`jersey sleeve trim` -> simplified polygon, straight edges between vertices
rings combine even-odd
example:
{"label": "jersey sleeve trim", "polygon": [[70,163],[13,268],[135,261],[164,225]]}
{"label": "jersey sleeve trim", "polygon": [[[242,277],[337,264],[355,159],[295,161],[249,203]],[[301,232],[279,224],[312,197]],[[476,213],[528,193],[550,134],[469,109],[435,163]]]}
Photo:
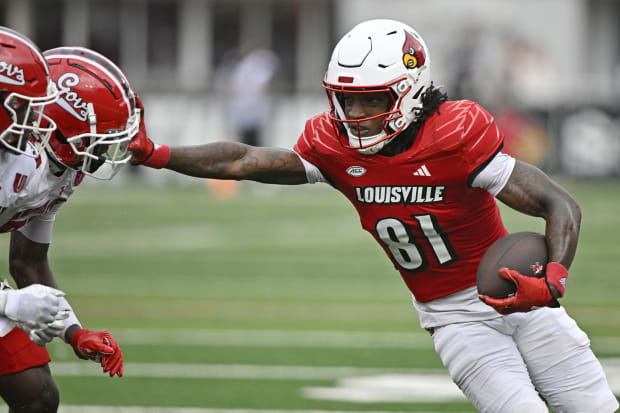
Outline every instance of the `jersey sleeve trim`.
{"label": "jersey sleeve trim", "polygon": [[474,180],[472,184],[473,187],[482,188],[486,189],[491,195],[496,196],[504,187],[510,178],[516,162],[514,158],[500,151],[493,159],[480,173]]}
{"label": "jersey sleeve trim", "polygon": [[31,241],[43,244],[50,244],[52,237],[52,231],[56,213],[55,212],[49,213],[42,216],[38,217],[21,228],[17,230]]}
{"label": "jersey sleeve trim", "polygon": [[304,159],[304,158],[297,153],[297,155],[301,161],[305,169],[306,175],[308,182],[312,184],[320,182],[326,183],[327,180],[324,175],[318,167]]}
{"label": "jersey sleeve trim", "polygon": [[502,149],[504,144],[501,142],[497,149],[484,161],[470,173],[469,177],[468,175],[467,183],[469,187],[473,187],[472,186],[474,180],[478,175],[494,158]]}

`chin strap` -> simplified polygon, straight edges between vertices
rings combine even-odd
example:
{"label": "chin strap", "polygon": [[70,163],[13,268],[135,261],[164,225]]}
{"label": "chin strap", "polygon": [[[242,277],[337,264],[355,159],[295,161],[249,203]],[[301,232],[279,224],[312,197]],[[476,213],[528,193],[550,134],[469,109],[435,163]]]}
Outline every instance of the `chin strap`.
{"label": "chin strap", "polygon": [[94,105],[90,102],[87,104],[88,120],[91,134],[95,134],[97,133],[96,128],[97,122],[97,118],[96,114],[94,110]]}
{"label": "chin strap", "polygon": [[[398,134],[391,137],[366,148],[361,148],[355,150],[364,155],[372,155],[377,153],[380,151],[398,135]],[[385,131],[371,137],[365,139],[372,139],[381,135],[386,136]],[[353,139],[349,137],[349,142],[352,143]]]}

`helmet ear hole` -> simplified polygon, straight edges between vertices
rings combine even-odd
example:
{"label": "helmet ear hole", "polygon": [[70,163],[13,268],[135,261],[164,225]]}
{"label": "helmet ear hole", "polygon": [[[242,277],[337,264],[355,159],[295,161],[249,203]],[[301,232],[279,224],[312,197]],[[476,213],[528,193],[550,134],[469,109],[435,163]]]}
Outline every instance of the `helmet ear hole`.
{"label": "helmet ear hole", "polygon": [[61,143],[64,144],[68,144],[68,142],[66,138],[59,129],[56,129],[53,133],[55,134],[55,138]]}
{"label": "helmet ear hole", "polygon": [[408,80],[404,80],[396,84],[396,89],[398,93],[404,93],[410,86],[410,82],[406,81]]}

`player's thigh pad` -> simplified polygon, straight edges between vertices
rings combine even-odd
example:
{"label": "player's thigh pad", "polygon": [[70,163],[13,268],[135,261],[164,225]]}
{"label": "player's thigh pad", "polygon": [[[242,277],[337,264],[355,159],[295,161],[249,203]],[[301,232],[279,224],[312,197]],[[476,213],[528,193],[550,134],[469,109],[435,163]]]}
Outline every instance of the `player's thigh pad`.
{"label": "player's thigh pad", "polygon": [[531,381],[525,364],[511,336],[502,332],[503,317],[487,322],[458,323],[436,328],[433,337],[435,349],[452,378],[469,400],[481,413],[529,413],[548,412],[544,402],[540,398]]}
{"label": "player's thigh pad", "polygon": [[591,349],[588,337],[567,314],[564,308],[543,308],[527,313],[527,317],[515,331],[514,338],[528,367],[533,382],[554,412],[591,412],[604,413],[615,412],[618,407],[618,403],[609,386],[602,368]]}

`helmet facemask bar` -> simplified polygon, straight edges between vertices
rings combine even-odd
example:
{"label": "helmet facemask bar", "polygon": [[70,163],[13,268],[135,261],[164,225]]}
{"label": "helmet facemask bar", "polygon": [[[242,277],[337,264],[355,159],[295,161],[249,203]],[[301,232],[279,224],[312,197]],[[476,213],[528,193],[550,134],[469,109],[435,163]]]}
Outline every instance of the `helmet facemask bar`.
{"label": "helmet facemask bar", "polygon": [[103,133],[97,133],[96,128],[97,122],[92,103],[88,103],[88,107],[90,132],[77,135],[66,139],[69,144],[76,155],[83,157],[82,164],[77,168],[86,175],[92,176],[97,179],[107,180],[111,179],[117,174],[121,167],[131,159],[131,155],[128,150],[129,143],[139,130],[140,117],[140,113],[139,109],[135,109],[134,113],[129,118],[125,129],[121,130],[110,130]]}
{"label": "helmet facemask bar", "polygon": [[3,107],[9,114],[13,122],[10,126],[0,133],[0,141],[4,146],[17,153],[33,158],[39,157],[39,150],[33,144],[33,153],[27,152],[27,144],[32,139],[42,145],[46,145],[57,125],[51,118],[43,113],[44,107],[56,101],[59,97],[59,93],[53,82],[50,82],[46,96],[40,97],[36,97],[28,96],[14,92],[10,93],[3,101]]}
{"label": "helmet facemask bar", "polygon": [[[373,87],[356,87],[331,85],[324,82],[324,87],[328,95],[331,108],[330,118],[335,125],[347,137],[341,136],[341,143],[347,148],[357,150],[364,154],[373,154],[377,152],[394,137],[406,127],[400,108],[401,98],[392,90],[391,85],[398,83],[402,78],[388,85]],[[387,93],[392,102],[386,111],[375,115],[357,119],[347,119],[343,98],[345,93],[365,94],[374,93]],[[378,118],[383,118],[382,125],[382,131],[371,136],[362,136],[362,122],[370,121]]]}

